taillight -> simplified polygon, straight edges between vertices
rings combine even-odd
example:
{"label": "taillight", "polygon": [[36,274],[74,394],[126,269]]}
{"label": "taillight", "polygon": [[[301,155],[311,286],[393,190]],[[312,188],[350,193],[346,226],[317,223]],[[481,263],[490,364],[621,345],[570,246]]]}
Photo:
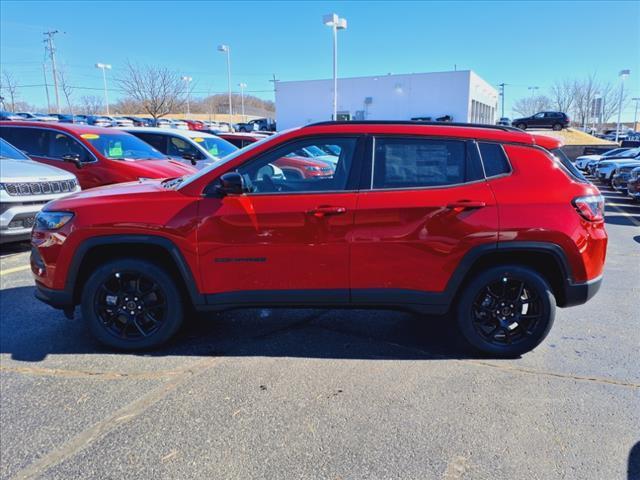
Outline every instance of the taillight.
{"label": "taillight", "polygon": [[576,197],[572,202],[578,213],[585,219],[592,222],[604,220],[604,199],[602,195],[591,195],[589,196]]}

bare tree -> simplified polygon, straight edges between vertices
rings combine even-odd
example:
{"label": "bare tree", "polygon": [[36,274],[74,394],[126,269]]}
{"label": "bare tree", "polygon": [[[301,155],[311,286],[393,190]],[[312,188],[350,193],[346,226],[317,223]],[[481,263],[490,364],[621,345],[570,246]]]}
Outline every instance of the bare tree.
{"label": "bare tree", "polygon": [[135,65],[127,61],[124,75],[117,80],[120,87],[126,95],[140,104],[145,111],[155,119],[162,117],[170,113],[180,111],[185,101],[184,83],[178,73],[162,67]]}
{"label": "bare tree", "polygon": [[529,116],[541,111],[550,109],[551,101],[546,95],[539,95],[537,96],[530,96],[521,98],[515,102],[512,108],[513,111],[523,116]]}
{"label": "bare tree", "polygon": [[10,111],[15,112],[15,108],[18,95],[18,87],[17,82],[14,76],[8,71],[4,71],[0,79],[0,90],[5,91],[9,98]]}
{"label": "bare tree", "polygon": [[628,106],[629,98],[628,91],[622,91],[620,86],[616,86],[610,83],[601,84],[600,92],[599,92],[602,99],[602,122],[606,124],[608,122],[617,114],[621,101],[620,97],[622,93],[622,108],[624,109],[627,104]]}
{"label": "bare tree", "polygon": [[58,81],[60,82],[60,86],[67,103],[69,110],[70,114],[74,116],[74,110],[71,101],[71,96],[74,91],[70,85],[67,77],[65,69],[61,69],[57,72],[58,74]]}
{"label": "bare tree", "polygon": [[126,97],[121,99],[113,105],[113,110],[120,114],[125,114],[132,115],[139,114],[143,109],[141,103],[136,100],[129,97]]}
{"label": "bare tree", "polygon": [[93,95],[88,96],[83,96],[80,98],[81,104],[81,108],[83,113],[89,115],[94,115],[99,114],[103,107],[103,102],[102,97]]}
{"label": "bare tree", "polygon": [[575,82],[568,80],[554,82],[550,89],[550,94],[551,108],[561,112],[570,112],[573,106],[575,97]]}

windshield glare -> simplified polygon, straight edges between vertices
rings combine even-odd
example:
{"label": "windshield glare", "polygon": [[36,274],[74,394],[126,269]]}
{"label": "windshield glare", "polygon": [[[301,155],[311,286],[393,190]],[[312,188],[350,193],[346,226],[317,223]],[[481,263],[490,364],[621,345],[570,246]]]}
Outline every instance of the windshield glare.
{"label": "windshield glare", "polygon": [[213,137],[198,137],[193,139],[212,156],[216,158],[216,159],[220,159],[236,151],[237,147],[226,141],[222,139]]}
{"label": "windshield glare", "polygon": [[82,138],[89,142],[100,154],[109,159],[116,160],[131,160],[154,159],[166,159],[167,157],[143,141],[132,135],[124,133],[102,134],[91,134],[81,134]]}
{"label": "windshield glare", "polygon": [[3,139],[0,138],[0,157],[5,158],[23,160],[30,160],[27,156],[19,150],[14,147]]}

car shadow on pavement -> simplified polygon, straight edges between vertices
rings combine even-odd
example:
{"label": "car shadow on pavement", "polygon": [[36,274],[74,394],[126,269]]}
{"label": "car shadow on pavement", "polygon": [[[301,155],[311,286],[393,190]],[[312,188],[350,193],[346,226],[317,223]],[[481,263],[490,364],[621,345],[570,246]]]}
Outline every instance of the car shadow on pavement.
{"label": "car shadow on pavement", "polygon": [[[147,356],[250,356],[367,359],[423,359],[470,358],[470,353],[456,332],[451,316],[423,317],[407,312],[384,310],[248,309],[214,313],[191,314],[176,337],[167,346],[142,353]],[[0,291],[0,353],[11,355],[14,360],[33,362],[43,361],[48,355],[73,354],[108,354],[117,352],[101,345],[93,338],[80,318],[78,308],[74,320],[67,320],[62,313],[38,302],[33,296],[33,287],[17,287]]]}
{"label": "car shadow on pavement", "polygon": [[30,250],[31,246],[29,242],[13,242],[11,243],[0,244],[0,256],[27,252]]}
{"label": "car shadow on pavement", "polygon": [[627,474],[627,480],[640,480],[640,440],[632,447],[629,453],[628,461]]}

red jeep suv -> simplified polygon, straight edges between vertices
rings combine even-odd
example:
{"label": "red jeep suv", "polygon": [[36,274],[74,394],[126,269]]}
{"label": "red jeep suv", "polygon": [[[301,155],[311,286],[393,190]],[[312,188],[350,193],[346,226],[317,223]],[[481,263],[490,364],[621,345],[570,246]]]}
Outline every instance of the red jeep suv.
{"label": "red jeep suv", "polygon": [[75,124],[44,122],[24,122],[10,121],[0,123],[0,136],[10,143],[26,153],[34,160],[67,170],[76,175],[82,188],[86,189],[98,186],[138,180],[140,178],[164,178],[194,173],[196,169],[168,158],[143,141],[132,135],[114,128],[105,128]]}
{"label": "red jeep suv", "polygon": [[[558,144],[508,127],[455,124],[429,124],[394,122],[327,122],[303,127],[266,138],[228,156],[220,162],[188,176],[95,188],[48,204],[37,217],[32,236],[32,267],[39,299],[72,315],[77,304],[91,331],[101,342],[120,349],[145,349],[164,343],[178,330],[189,305],[200,311],[245,307],[340,307],[401,308],[455,319],[464,338],[478,350],[496,356],[515,356],[533,349],[544,339],[553,324],[556,306],[565,307],[585,303],[600,287],[607,245],[601,194],[566,162],[549,151]],[[328,153],[324,160],[334,165],[332,176],[285,176],[272,163],[303,148],[316,148]]]}

